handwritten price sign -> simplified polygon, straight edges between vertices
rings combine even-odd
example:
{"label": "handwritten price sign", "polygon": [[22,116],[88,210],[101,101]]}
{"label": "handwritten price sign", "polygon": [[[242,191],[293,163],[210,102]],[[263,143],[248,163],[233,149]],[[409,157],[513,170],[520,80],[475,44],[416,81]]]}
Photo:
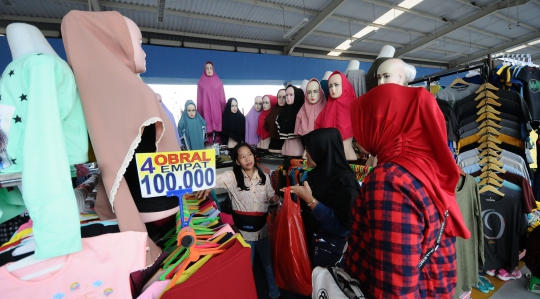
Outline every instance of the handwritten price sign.
{"label": "handwritten price sign", "polygon": [[178,190],[190,188],[194,191],[202,190],[211,188],[215,186],[216,171],[215,150],[213,149],[204,150],[176,152],[146,153],[136,154],[136,160],[141,191],[143,197],[148,198],[166,195],[167,191],[174,190]]}

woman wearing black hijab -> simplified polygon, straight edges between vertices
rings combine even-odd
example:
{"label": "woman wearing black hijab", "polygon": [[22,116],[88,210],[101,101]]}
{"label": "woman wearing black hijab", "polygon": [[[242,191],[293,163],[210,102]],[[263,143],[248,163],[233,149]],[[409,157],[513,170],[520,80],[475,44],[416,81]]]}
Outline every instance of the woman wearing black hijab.
{"label": "woman wearing black hijab", "polygon": [[245,118],[243,114],[239,111],[238,106],[238,101],[234,98],[230,98],[227,102],[225,109],[222,116],[222,142],[224,145],[228,145],[229,139],[233,139],[237,143],[243,142],[245,138]]}
{"label": "woman wearing black hijab", "polygon": [[[302,216],[306,233],[307,243],[310,249],[310,256],[313,266],[332,266],[340,260],[345,246],[345,241],[350,232],[352,223],[352,209],[353,203],[359,195],[360,187],[355,175],[346,159],[341,136],[338,130],[334,128],[316,129],[302,137],[307,153],[308,166],[314,169],[309,172],[307,181],[301,186],[291,186],[291,193],[297,194],[301,198]],[[326,254],[328,245],[335,249],[332,255]],[[322,239],[326,240],[326,244],[318,243]],[[323,248],[318,253],[315,248]]]}

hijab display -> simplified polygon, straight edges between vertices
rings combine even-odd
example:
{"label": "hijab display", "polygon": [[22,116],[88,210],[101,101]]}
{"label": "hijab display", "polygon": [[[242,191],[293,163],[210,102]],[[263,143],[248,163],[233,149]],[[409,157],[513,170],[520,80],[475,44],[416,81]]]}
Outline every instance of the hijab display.
{"label": "hijab display", "polygon": [[304,148],[301,142],[300,136],[295,133],[295,127],[297,115],[304,103],[304,93],[301,89],[291,85],[286,88],[286,104],[282,112],[278,116],[276,120],[280,137],[280,139],[285,140],[282,149],[282,154],[286,156],[297,157],[302,155],[304,151]]}
{"label": "hijab display", "polygon": [[178,133],[179,133],[183,149],[188,150],[197,150],[204,149],[204,143],[206,139],[206,122],[198,112],[195,104],[192,100],[188,100],[185,104],[185,108],[183,112],[180,120],[178,124]]}
{"label": "hijab display", "polygon": [[437,209],[441,218],[445,211],[449,211],[445,231],[450,236],[459,236],[466,239],[470,237],[470,233],[465,225],[456,200],[455,191],[460,174],[457,166],[447,145],[446,126],[444,116],[430,92],[422,88],[410,88],[394,84],[384,84],[373,89],[354,102],[350,113],[355,119],[353,127],[355,137],[359,145],[372,155],[377,156],[379,164],[390,162],[396,163],[404,168],[420,181],[427,190]]}
{"label": "hijab display", "polygon": [[[351,227],[352,221],[352,207],[354,200],[358,196],[360,188],[356,176],[346,159],[342,144],[342,139],[338,130],[334,128],[329,128],[325,129],[317,129],[303,136],[302,139],[311,158],[315,162],[317,166],[309,172],[307,181],[312,190],[312,196],[325,205],[333,210],[335,215],[343,226],[347,227]],[[308,236],[310,236],[318,229],[320,224],[313,215],[312,210],[304,206],[302,215]],[[341,195],[350,194],[353,196],[336,196],[339,189]]]}
{"label": "hijab display", "polygon": [[378,56],[372,64],[369,69],[366,75],[366,90],[368,91],[372,89],[378,85],[377,72],[380,65],[387,60],[393,57],[395,52],[395,48],[389,45],[385,45],[381,50]]}
{"label": "hijab display", "polygon": [[265,121],[268,116],[272,110],[277,104],[278,100],[276,96],[270,95],[265,95],[263,98],[263,110],[259,116],[258,122],[257,133],[261,141],[259,143],[257,147],[263,149],[268,149],[270,142],[270,133],[265,127]]}
{"label": "hijab display", "polygon": [[317,118],[320,113],[325,107],[327,102],[326,97],[320,83],[314,78],[309,81],[307,85],[304,103],[297,115],[295,127],[295,134],[302,136],[314,130],[315,126],[315,122]]}
{"label": "hijab display", "polygon": [[315,124],[315,129],[322,128],[335,128],[339,130],[344,142],[345,151],[347,159],[354,162],[357,158],[352,146],[352,140],[353,134],[350,115],[350,108],[351,104],[356,98],[355,92],[352,86],[344,74],[335,70],[329,78],[329,89],[330,95],[328,99],[328,102],[318,117]]}
{"label": "hijab display", "polygon": [[243,114],[239,111],[238,106],[238,101],[234,98],[230,98],[226,104],[225,110],[223,113],[222,140],[223,144],[227,144],[229,148],[234,148],[238,142],[244,141],[246,128],[245,125],[245,118]]}
{"label": "hijab display", "polygon": [[[175,199],[164,197],[142,198],[134,157],[135,153],[179,151],[180,147],[175,136],[175,128],[166,126],[169,122],[165,120],[167,116],[152,89],[137,77],[136,73],[141,67],[141,61],[135,60],[137,52],[143,50],[134,48],[134,44],[140,48],[141,34],[134,23],[117,12],[87,12],[71,10],[64,18],[61,25],[63,40],[69,62],[74,72],[83,107],[89,134],[101,173],[101,180],[98,186],[95,209],[101,219],[117,218],[121,231],[147,231],[143,221],[153,221],[173,215],[178,211],[178,203]],[[161,250],[148,238],[147,262],[151,264]],[[144,60],[142,67],[144,72]]]}
{"label": "hijab display", "polygon": [[79,214],[71,178],[70,166],[88,161],[88,139],[86,125],[74,75],[69,65],[56,54],[39,29],[31,25],[20,23],[11,23],[6,29],[8,44],[12,54],[13,60],[5,69],[0,80],[0,129],[3,134],[3,149],[2,174],[22,173],[21,178],[22,185],[11,189],[4,188],[0,189],[0,224],[19,215],[27,209],[34,223],[33,228],[36,245],[35,256],[40,259],[58,256],[76,252],[82,249]]}
{"label": "hijab display", "polygon": [[277,94],[277,98],[278,100],[277,105],[273,106],[265,120],[264,128],[269,132],[271,140],[269,146],[269,151],[275,153],[281,153],[282,148],[284,140],[280,139],[278,128],[276,122],[277,117],[281,113],[283,109],[286,104],[286,94],[285,89],[280,89]]}
{"label": "hijab display", "polygon": [[197,84],[197,99],[198,111],[207,123],[207,132],[211,143],[215,143],[215,138],[210,138],[213,136],[213,132],[222,132],[222,115],[225,110],[226,100],[223,84],[215,71],[215,68],[212,62],[207,61],[202,74]]}
{"label": "hijab display", "polygon": [[250,110],[246,116],[245,125],[245,130],[246,134],[245,138],[245,142],[253,146],[258,144],[260,140],[259,136],[257,134],[258,125],[259,117],[263,110],[263,100],[261,96],[257,96],[254,101],[255,101],[253,106]]}

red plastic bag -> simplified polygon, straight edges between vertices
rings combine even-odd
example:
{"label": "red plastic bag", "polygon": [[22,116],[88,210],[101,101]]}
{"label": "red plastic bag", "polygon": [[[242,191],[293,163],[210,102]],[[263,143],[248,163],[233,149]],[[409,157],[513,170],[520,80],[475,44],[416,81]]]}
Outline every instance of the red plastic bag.
{"label": "red plastic bag", "polygon": [[283,205],[281,210],[272,221],[270,214],[268,219],[270,239],[272,250],[272,257],[275,280],[277,286],[295,293],[307,296],[312,293],[311,276],[312,270],[306,243],[304,226],[301,216],[300,205],[292,201],[290,193],[290,188],[286,188],[284,195]]}

